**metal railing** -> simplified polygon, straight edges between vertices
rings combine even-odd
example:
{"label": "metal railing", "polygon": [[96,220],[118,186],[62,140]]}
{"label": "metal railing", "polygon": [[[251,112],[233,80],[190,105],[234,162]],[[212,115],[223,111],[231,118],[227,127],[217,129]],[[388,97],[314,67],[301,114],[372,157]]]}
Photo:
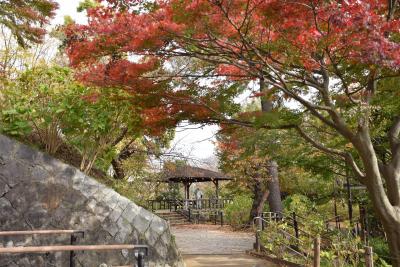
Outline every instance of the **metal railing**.
{"label": "metal railing", "polygon": [[133,250],[138,267],[144,267],[145,256],[148,256],[148,246],[144,245],[126,244],[98,245],[75,245],[77,238],[77,234],[81,235],[82,239],[84,236],[84,230],[31,230],[27,231],[4,231],[0,232],[0,237],[10,236],[33,235],[54,235],[71,234],[70,245],[58,245],[42,246],[0,247],[0,254],[9,254],[32,253],[68,252],[69,250],[70,254],[69,263],[70,267],[75,267],[75,251],[99,251],[122,250]]}
{"label": "metal railing", "polygon": [[216,225],[218,224],[221,226],[225,225],[224,224],[224,212],[220,210],[203,210],[193,209],[189,209],[186,211],[182,210],[182,212],[189,222],[193,223],[212,222]]}
{"label": "metal railing", "polygon": [[201,210],[206,209],[223,209],[228,204],[232,202],[232,199],[228,198],[216,199],[209,198],[207,199],[203,198],[198,200],[194,199],[175,199],[153,200],[149,200],[147,203],[147,208],[153,211],[160,210],[168,210],[191,209],[197,209]]}
{"label": "metal railing", "polygon": [[[281,244],[285,249],[298,256],[306,260],[312,260],[312,256],[309,251],[312,250],[312,247],[307,248],[303,247],[306,245],[304,241],[299,238],[296,234],[294,235],[289,232],[282,229],[277,229],[284,239],[291,241],[293,240],[295,245],[290,245],[284,244],[286,243]],[[270,221],[262,216],[258,216],[253,219],[253,225],[257,225],[256,236],[256,247],[257,251],[261,251],[262,244],[261,239],[261,234]],[[266,218],[275,218],[273,216]],[[278,218],[280,217],[275,217]]]}
{"label": "metal railing", "polygon": [[[284,230],[280,228],[276,228],[276,232],[282,235],[285,240],[288,241],[288,245],[284,242],[280,245],[282,246],[291,253],[301,257],[310,263],[313,262],[313,266],[320,267],[320,261],[321,241],[323,241],[325,249],[331,245],[332,241],[329,234],[333,232],[326,228],[324,232],[320,232],[309,229],[311,232],[306,231],[299,228],[301,226],[305,226],[307,223],[307,219],[294,213],[290,215],[282,213],[264,212],[253,219],[253,225],[257,226],[256,235],[256,241],[255,245],[258,252],[260,252],[262,247],[261,234],[268,226],[272,222],[285,224],[290,227]],[[368,246],[367,242],[363,247],[366,266],[373,266],[372,247]],[[311,242],[306,242],[300,238],[300,234],[305,240],[309,240]],[[358,229],[358,224],[355,225]],[[288,231],[294,231],[292,233]],[[357,235],[357,232],[353,234]]]}

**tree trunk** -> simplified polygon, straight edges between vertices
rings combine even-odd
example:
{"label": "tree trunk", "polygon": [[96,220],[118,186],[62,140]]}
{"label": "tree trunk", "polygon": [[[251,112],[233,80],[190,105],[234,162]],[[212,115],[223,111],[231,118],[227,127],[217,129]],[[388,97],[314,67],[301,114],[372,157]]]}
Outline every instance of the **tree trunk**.
{"label": "tree trunk", "polygon": [[[268,190],[269,192],[268,201],[271,212],[282,213],[283,211],[283,206],[281,198],[281,193],[278,172],[278,165],[276,161],[271,160],[268,162],[269,166],[268,165],[270,179],[268,183]],[[261,98],[261,108],[262,112],[271,112],[273,108],[273,102],[263,96]],[[264,79],[261,75],[260,80],[260,92],[265,93],[267,89],[265,83]]]}
{"label": "tree trunk", "polygon": [[400,267],[400,220],[398,220],[393,222],[389,225],[383,224],[388,241],[389,247],[390,253],[391,251],[392,262],[392,266],[395,267]]}
{"label": "tree trunk", "polygon": [[278,171],[278,165],[276,161],[274,161],[270,160],[269,163],[268,170],[270,178],[268,181],[268,189],[269,193],[268,198],[269,207],[271,212],[280,213],[284,212],[283,211],[283,206],[281,198],[281,193],[279,180]]}
{"label": "tree trunk", "polygon": [[122,162],[118,156],[115,160],[114,158],[111,163],[113,168],[114,172],[113,178],[117,180],[121,180],[125,177],[125,173],[123,169]]}
{"label": "tree trunk", "polygon": [[136,150],[134,146],[132,146],[133,140],[127,144],[121,151],[117,156],[117,157],[113,159],[111,163],[113,167],[114,171],[114,176],[113,174],[114,179],[120,180],[125,178],[125,172],[123,169],[123,161],[127,160],[130,157],[135,153],[136,153]]}
{"label": "tree trunk", "polygon": [[[392,266],[396,267],[400,267],[400,207],[398,201],[400,192],[399,189],[398,173],[400,172],[400,167],[399,165],[400,159],[398,158],[400,151],[396,151],[393,156],[392,162],[385,166],[379,166],[379,162],[370,137],[369,130],[367,125],[360,125],[358,134],[352,142],[359,153],[361,159],[365,170],[365,176],[363,180],[361,180],[366,186],[370,196],[372,203],[377,215],[383,226],[388,239],[389,247],[392,259]],[[394,168],[394,176],[389,172],[385,171],[386,167]],[[392,189],[387,190],[390,186]],[[398,188],[395,190],[391,190],[394,188]]]}
{"label": "tree trunk", "polygon": [[259,215],[264,209],[265,203],[267,200],[269,193],[268,187],[264,184],[266,183],[261,180],[263,179],[255,179],[255,182],[253,188],[254,197],[252,207],[250,212],[250,216],[249,220],[251,224],[253,219]]}

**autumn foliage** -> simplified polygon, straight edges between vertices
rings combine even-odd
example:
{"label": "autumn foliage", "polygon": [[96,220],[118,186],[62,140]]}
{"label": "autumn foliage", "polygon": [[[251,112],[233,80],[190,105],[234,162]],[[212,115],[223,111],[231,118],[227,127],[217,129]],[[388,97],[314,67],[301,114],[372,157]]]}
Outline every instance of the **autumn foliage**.
{"label": "autumn foliage", "polygon": [[[171,80],[178,77],[160,78],[165,74],[168,61],[177,57],[189,57],[203,60],[212,66],[203,70],[209,75],[223,78],[213,82],[216,89],[226,81],[253,80],[262,75],[268,76],[268,83],[281,89],[286,97],[293,97],[293,92],[282,83],[307,83],[317,81],[313,75],[319,75],[319,69],[323,66],[329,69],[346,84],[338,93],[353,98],[362,98],[357,87],[352,91],[349,84],[353,83],[356,75],[361,76],[366,84],[369,78],[362,69],[372,72],[379,68],[385,74],[398,70],[400,63],[400,46],[398,42],[400,22],[396,13],[388,9],[388,1],[379,0],[357,1],[321,1],[309,0],[289,1],[237,0],[231,1],[185,0],[155,1],[152,5],[144,1],[133,0],[129,1],[99,1],[100,5],[88,10],[88,25],[71,24],[66,30],[68,38],[67,50],[72,66],[79,70],[79,78],[88,83],[97,85],[121,87],[137,95],[158,95],[150,99],[155,105],[148,114],[172,117],[176,115],[191,114],[193,102],[200,103],[190,99],[193,94],[184,88],[176,89],[167,88]],[[209,109],[206,118],[215,116],[215,110]],[[263,93],[255,92],[254,96],[261,97]],[[287,74],[284,81],[278,76]]]}
{"label": "autumn foliage", "polygon": [[[168,1],[158,1],[146,10],[138,11],[142,1],[124,1],[129,6],[136,6],[137,8],[125,8],[118,9],[114,7],[115,1],[106,1],[108,4],[89,10],[89,25],[74,25],[67,30],[71,39],[68,50],[72,65],[98,61],[100,57],[109,57],[109,63],[121,60],[112,56],[124,53],[146,56],[154,56],[160,60],[164,58],[154,53],[163,51],[162,56],[174,55],[173,51],[179,48],[190,50],[189,44],[194,43],[208,52],[217,51],[237,54],[236,62],[228,62],[218,67],[223,73],[236,72],[234,66],[240,69],[241,65],[249,63],[242,54],[253,53],[256,69],[258,61],[272,59],[281,61],[290,59],[292,63],[309,69],[317,67],[321,63],[317,53],[327,50],[334,59],[343,59],[366,63],[398,67],[400,63],[399,46],[391,33],[399,33],[400,24],[393,14],[388,14],[388,1],[376,0],[358,1],[354,0],[346,1],[286,1],[242,0],[228,1],[186,0],[182,1],[172,0]],[[260,54],[255,54],[253,48],[257,48]],[[137,68],[143,70],[143,66],[138,64]],[[155,65],[149,64],[149,71]],[[232,70],[227,71],[230,65]]]}
{"label": "autumn foliage", "polygon": [[55,11],[58,5],[54,0],[6,0],[0,2],[1,18],[0,24],[2,24],[10,30],[16,38],[19,44],[24,47],[29,43],[37,43],[41,42],[46,32],[45,25],[49,23],[50,19],[55,16]]}

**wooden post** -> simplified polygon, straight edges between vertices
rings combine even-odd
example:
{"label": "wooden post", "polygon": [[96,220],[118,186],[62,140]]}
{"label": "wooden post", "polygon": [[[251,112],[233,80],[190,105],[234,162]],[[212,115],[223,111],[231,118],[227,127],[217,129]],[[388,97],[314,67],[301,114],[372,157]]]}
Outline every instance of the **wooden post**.
{"label": "wooden post", "polygon": [[261,216],[262,224],[261,222],[262,226],[261,228],[264,232],[265,226],[265,222],[264,213],[263,212],[259,215]]}
{"label": "wooden post", "polygon": [[218,200],[219,196],[219,183],[218,178],[215,182],[216,190],[216,197]]}
{"label": "wooden post", "polygon": [[373,259],[373,251],[372,247],[368,246],[366,247],[365,248],[365,259],[366,267],[372,267],[374,266]]}
{"label": "wooden post", "polygon": [[336,186],[337,180],[336,178],[333,184],[334,196],[334,212],[336,227],[336,229],[339,229],[338,220],[337,206],[336,195]]}
{"label": "wooden post", "polygon": [[352,201],[352,197],[350,185],[350,181],[348,172],[348,168],[346,168],[346,177],[347,185],[348,203],[348,210],[350,225],[350,226],[354,225],[352,224],[353,218],[353,212]]}
{"label": "wooden post", "polygon": [[298,240],[299,237],[299,233],[298,224],[296,216],[296,214],[294,211],[292,214],[293,221],[293,225],[295,233],[295,235]]}
{"label": "wooden post", "polygon": [[190,189],[189,191],[190,187],[190,183],[186,182],[184,183],[185,199],[184,201],[185,209],[188,209],[189,207],[189,203]]}
{"label": "wooden post", "polygon": [[361,232],[362,233],[361,237],[364,242],[364,243],[367,247],[369,243],[368,232],[369,232],[368,227],[367,213],[365,207],[360,205],[360,214]]}
{"label": "wooden post", "polygon": [[314,240],[314,252],[313,263],[313,267],[320,267],[320,246],[321,240],[319,236],[317,236]]}
{"label": "wooden post", "polygon": [[260,252],[261,250],[261,234],[262,228],[261,224],[261,220],[262,219],[258,218],[256,220],[257,225],[256,234],[256,248],[257,252]]}
{"label": "wooden post", "polygon": [[223,212],[224,211],[220,211],[220,212],[221,225],[222,227],[224,223]]}

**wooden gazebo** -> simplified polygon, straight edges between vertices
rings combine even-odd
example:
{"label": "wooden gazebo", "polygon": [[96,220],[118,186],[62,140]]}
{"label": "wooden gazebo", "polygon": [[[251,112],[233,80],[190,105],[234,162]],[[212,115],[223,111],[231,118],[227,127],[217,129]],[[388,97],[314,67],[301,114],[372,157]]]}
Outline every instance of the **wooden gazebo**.
{"label": "wooden gazebo", "polygon": [[190,187],[193,183],[202,182],[213,182],[215,186],[217,200],[219,195],[219,181],[223,181],[232,180],[232,178],[230,178],[224,174],[219,172],[213,171],[207,169],[185,165],[180,166],[174,165],[173,166],[169,166],[165,168],[162,174],[162,181],[170,183],[181,183],[184,185],[185,199],[189,199],[189,191]]}

